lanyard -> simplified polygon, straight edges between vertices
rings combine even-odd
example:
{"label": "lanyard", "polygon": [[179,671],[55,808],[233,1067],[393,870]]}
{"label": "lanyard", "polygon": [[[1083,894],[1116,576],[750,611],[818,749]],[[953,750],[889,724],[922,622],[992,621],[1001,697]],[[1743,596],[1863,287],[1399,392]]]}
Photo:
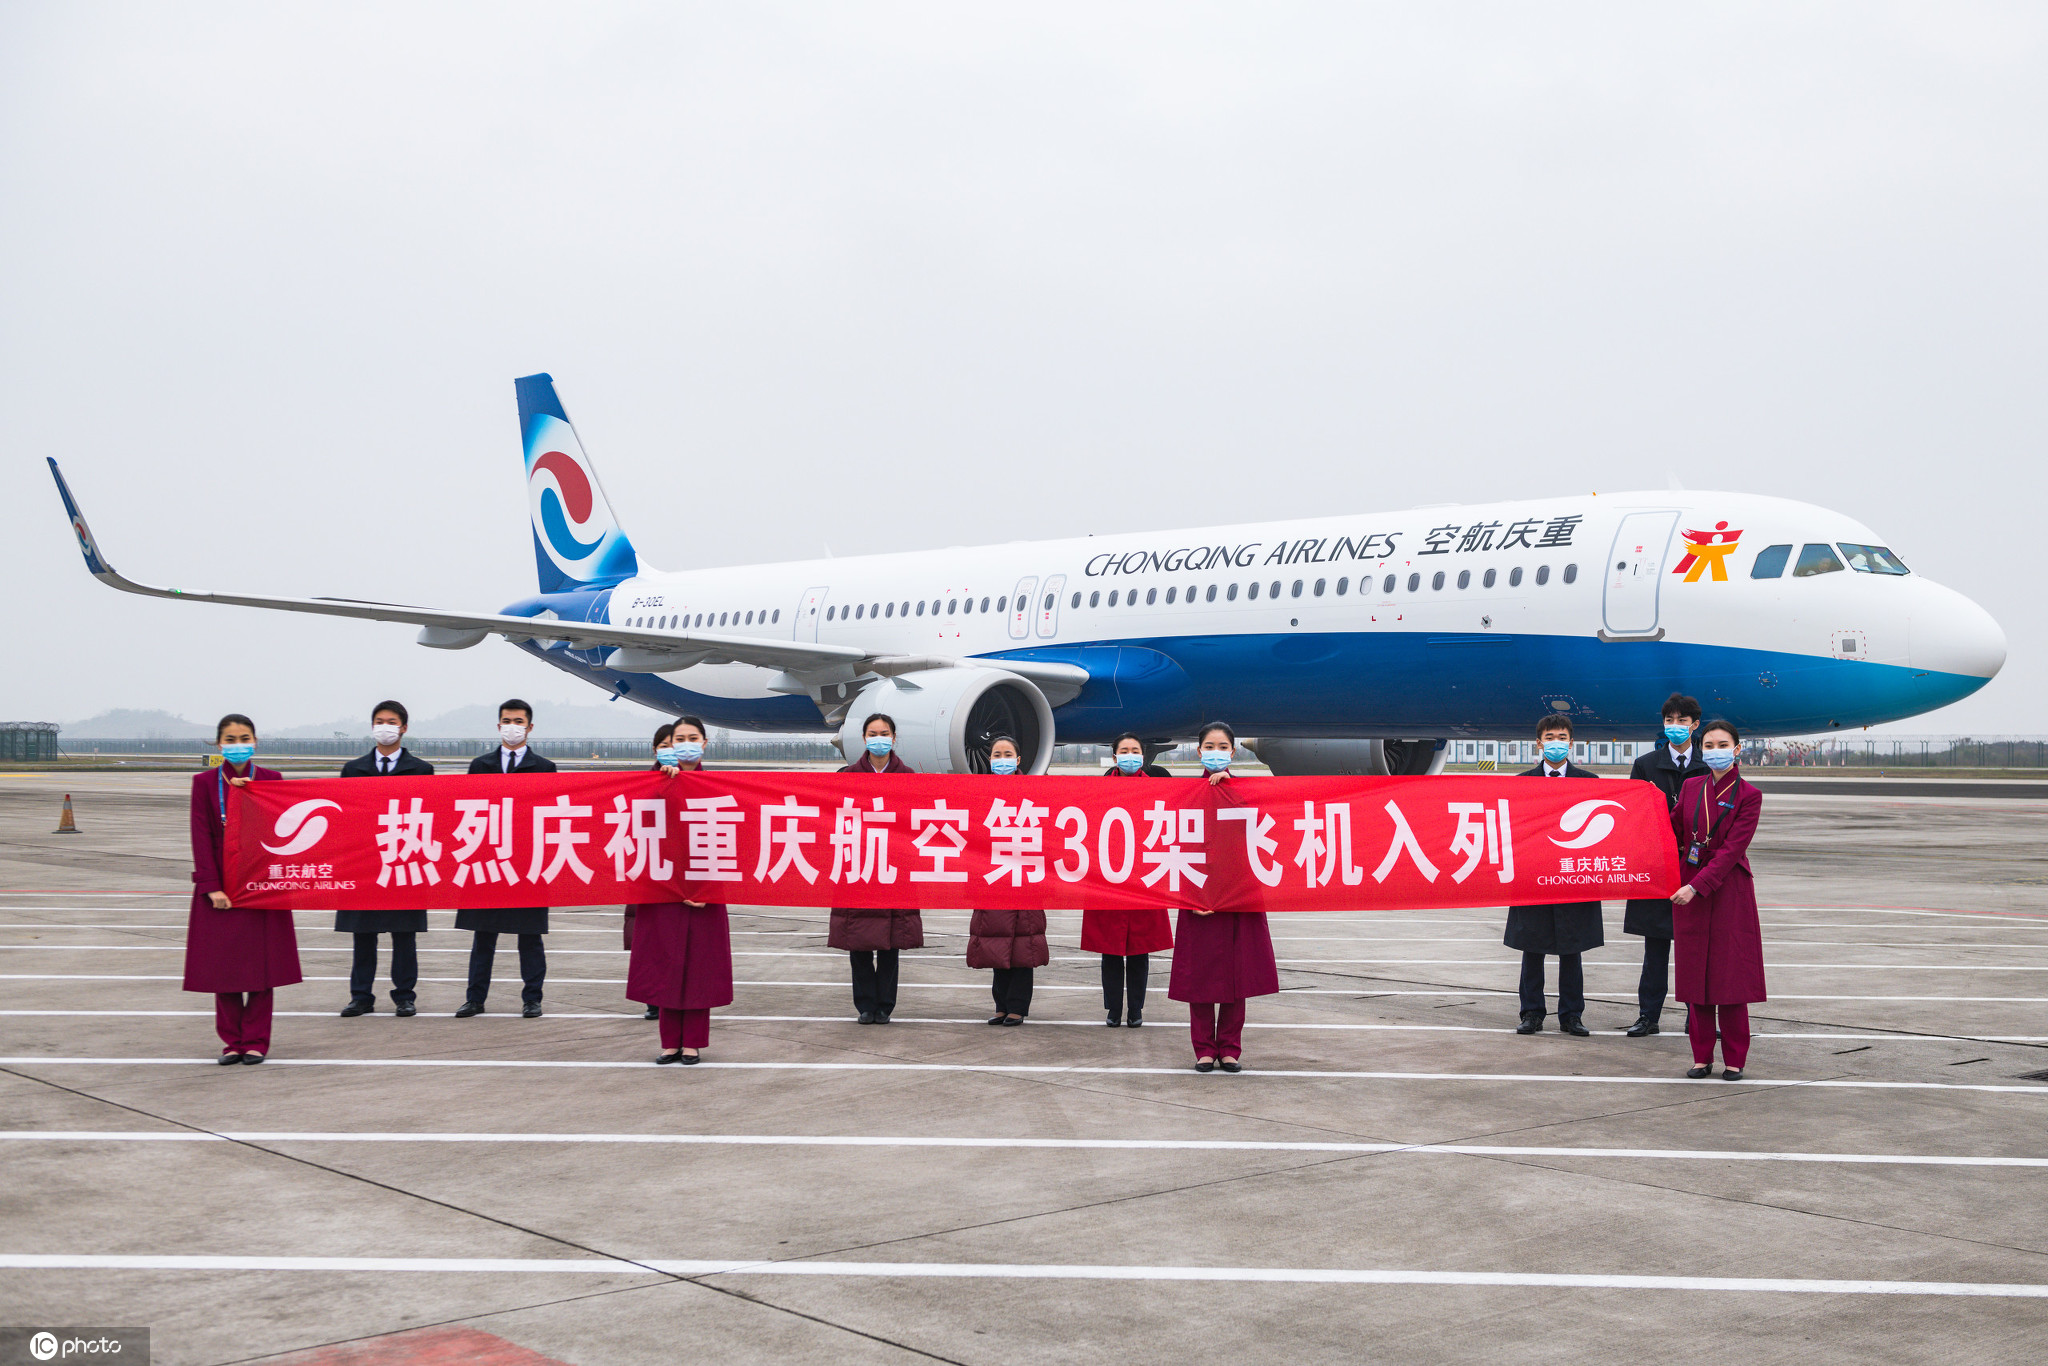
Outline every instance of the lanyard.
{"label": "lanyard", "polygon": [[1701,830],[1701,838],[1702,844],[1711,835],[1713,823],[1712,818],[1712,802],[1731,790],[1738,777],[1731,774],[1728,786],[1721,791],[1715,791],[1715,781],[1710,775],[1708,784],[1702,789]]}
{"label": "lanyard", "polygon": [[227,796],[226,765],[224,764],[216,770],[219,811],[223,826],[225,819],[225,811]]}

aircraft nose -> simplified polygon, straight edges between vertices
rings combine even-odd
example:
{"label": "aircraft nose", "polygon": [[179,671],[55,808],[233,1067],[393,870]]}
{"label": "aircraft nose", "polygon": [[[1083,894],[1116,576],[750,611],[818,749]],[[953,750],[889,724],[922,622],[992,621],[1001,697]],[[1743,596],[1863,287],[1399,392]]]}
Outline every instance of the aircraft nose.
{"label": "aircraft nose", "polygon": [[1910,659],[1916,669],[1988,679],[1997,675],[2007,658],[2007,639],[2002,629],[1985,609],[1958,592],[1925,582],[1922,590],[1932,590],[1912,617]]}

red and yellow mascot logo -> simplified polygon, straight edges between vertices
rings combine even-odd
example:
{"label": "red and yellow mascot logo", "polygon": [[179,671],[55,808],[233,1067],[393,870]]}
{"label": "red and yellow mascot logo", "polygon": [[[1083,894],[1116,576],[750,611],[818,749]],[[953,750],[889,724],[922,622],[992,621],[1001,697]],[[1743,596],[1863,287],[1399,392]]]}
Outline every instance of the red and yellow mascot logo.
{"label": "red and yellow mascot logo", "polygon": [[1673,574],[1683,574],[1685,583],[1697,582],[1710,571],[1711,581],[1724,582],[1728,579],[1726,560],[1737,547],[1743,529],[1730,529],[1727,521],[1719,521],[1712,531],[1685,530],[1686,553],[1674,567]]}

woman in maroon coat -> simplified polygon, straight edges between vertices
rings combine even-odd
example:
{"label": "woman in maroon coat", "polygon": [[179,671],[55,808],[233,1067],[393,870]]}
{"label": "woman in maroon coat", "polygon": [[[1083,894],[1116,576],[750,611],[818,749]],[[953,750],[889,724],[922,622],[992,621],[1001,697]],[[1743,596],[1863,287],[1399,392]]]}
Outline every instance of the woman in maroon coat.
{"label": "woman in maroon coat", "polygon": [[[1278,992],[1277,966],[1265,912],[1213,912],[1188,907],[1178,914],[1168,998],[1190,1004],[1192,1038],[1198,1072],[1239,1070],[1247,998]],[[1212,785],[1230,781],[1229,767],[1236,745],[1234,733],[1226,723],[1212,722],[1200,733],[1198,750]]]}
{"label": "woman in maroon coat", "polygon": [[[653,738],[654,769],[674,771],[674,762],[671,740],[674,724],[668,723],[657,728]],[[622,936],[622,948],[630,953],[633,947],[635,921],[638,909],[637,905],[625,905],[623,909]],[[646,1008],[642,1018],[652,1020],[659,1019],[659,1007],[650,1004]]]}
{"label": "woman in maroon coat", "polygon": [[[828,946],[849,952],[853,993],[859,1024],[888,1024],[896,1004],[900,949],[923,947],[921,914],[917,909],[835,908],[830,911]],[[840,773],[889,774],[916,772],[893,754],[895,729],[892,717],[875,712],[863,724],[864,754],[841,769]]]}
{"label": "woman in maroon coat", "polygon": [[[1083,909],[1080,949],[1101,954],[1101,978],[1107,1026],[1141,1027],[1149,976],[1149,954],[1173,948],[1172,928],[1165,908]],[[1111,777],[1171,777],[1163,767],[1146,763],[1143,742],[1134,732],[1127,732],[1117,738],[1113,750],[1114,764],[1104,775]]]}
{"label": "woman in maroon coat", "polygon": [[1700,731],[1701,757],[1711,772],[1684,782],[1672,814],[1684,883],[1672,898],[1675,958],[1674,995],[1690,1006],[1688,1029],[1696,1065],[1685,1074],[1696,1079],[1710,1076],[1717,1022],[1727,1081],[1742,1078],[1750,1041],[1748,1005],[1766,1000],[1759,916],[1747,850],[1759,822],[1762,794],[1742,778],[1736,760],[1740,739],[1733,724],[1713,720]]}
{"label": "woman in maroon coat", "polygon": [[220,1063],[261,1064],[269,1049],[275,987],[302,982],[292,911],[235,908],[224,888],[224,831],[229,789],[255,781],[280,780],[281,773],[253,765],[256,734],[250,718],[234,713],[221,718],[215,735],[225,762],[193,776],[190,808],[194,893],[189,914],[183,989],[215,994],[216,1028],[223,1045]]}
{"label": "woman in maroon coat", "polygon": [[[992,969],[992,993],[997,1013],[986,1022],[992,1026],[1021,1026],[1030,1008],[1034,968],[1049,963],[1045,911],[1037,908],[1022,909],[974,910],[971,915],[966,959],[967,967]],[[992,774],[1004,776],[1016,774],[1021,764],[1019,747],[1011,736],[999,734],[991,739],[989,755]]]}
{"label": "woman in maroon coat", "polygon": [[[656,1063],[695,1065],[708,1042],[710,1010],[734,1001],[734,985],[727,905],[684,900],[637,906],[630,949],[626,996],[658,1012],[661,1047]],[[664,773],[700,770],[706,734],[702,721],[685,715],[673,724],[667,762],[658,765]]]}

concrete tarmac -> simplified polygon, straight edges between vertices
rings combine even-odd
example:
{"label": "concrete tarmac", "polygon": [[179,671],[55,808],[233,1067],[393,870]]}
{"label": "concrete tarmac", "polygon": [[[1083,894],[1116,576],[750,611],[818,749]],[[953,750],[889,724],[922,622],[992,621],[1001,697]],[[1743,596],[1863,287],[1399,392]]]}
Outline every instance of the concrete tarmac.
{"label": "concrete tarmac", "polygon": [[[1252,1002],[1244,1075],[1197,1075],[1160,955],[1143,1030],[1103,1028],[1096,957],[1078,952],[1078,916],[1053,916],[1053,953],[1025,1028],[989,1029],[988,974],[963,967],[966,913],[927,913],[927,949],[906,955],[896,1024],[855,1025],[843,957],[824,948],[824,911],[733,908],[737,1001],[716,1014],[705,1066],[654,1068],[655,1028],[625,999],[616,909],[556,913],[544,1019],[519,1019],[515,954],[501,953],[489,1014],[456,1021],[469,939],[438,911],[421,950],[420,1016],[342,1018],[350,944],[323,914],[298,918],[306,983],[279,991],[273,1062],[217,1068],[210,1000],[179,990],[190,862],[179,774],[0,775],[0,1318],[14,1325],[149,1325],[157,1362],[399,1362],[455,1327],[467,1359],[576,1362],[1237,1362],[2037,1361],[2048,1323],[2048,849],[2048,787],[2005,782],[1983,795],[1772,790],[1755,848],[1771,1001],[1757,1008],[1748,1080],[1689,1082],[1681,1008],[1656,1038],[1628,1040],[1641,949],[1608,906],[1608,946],[1586,956],[1593,1038],[1514,1036],[1517,957],[1502,947],[1500,909],[1275,917],[1283,994]],[[82,834],[50,834],[69,790]]]}

